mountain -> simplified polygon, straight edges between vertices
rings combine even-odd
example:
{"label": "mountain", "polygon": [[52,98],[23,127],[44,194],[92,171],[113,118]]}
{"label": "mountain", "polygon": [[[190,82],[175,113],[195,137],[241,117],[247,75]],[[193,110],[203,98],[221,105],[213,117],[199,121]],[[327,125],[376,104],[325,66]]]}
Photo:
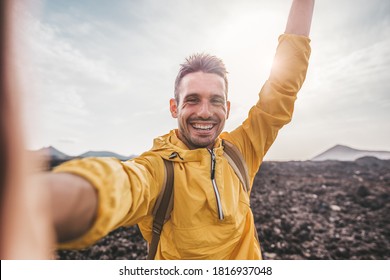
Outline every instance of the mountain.
{"label": "mountain", "polygon": [[38,150],[37,152],[41,153],[49,157],[53,160],[58,160],[63,161],[71,159],[72,157],[58,150],[52,146],[48,146],[50,147],[45,147]]}
{"label": "mountain", "polygon": [[132,158],[136,156],[133,155],[129,156],[124,156],[113,152],[105,151],[89,151],[82,154],[78,156],[70,156],[60,151],[52,146],[48,146],[50,147],[45,147],[35,151],[32,151],[40,154],[46,157],[48,157],[52,160],[61,162],[69,160],[76,158],[95,157],[113,157],[117,158],[122,161],[124,161]]}
{"label": "mountain", "polygon": [[353,161],[359,158],[364,157],[375,157],[379,159],[384,159],[382,160],[390,159],[390,152],[386,151],[376,151],[360,150],[356,149],[346,146],[341,145],[337,145],[312,158],[312,161],[336,160],[343,161]]}
{"label": "mountain", "polygon": [[82,158],[89,157],[114,157],[122,161],[128,160],[129,159],[133,157],[129,156],[125,156],[117,154],[112,152],[106,151],[89,151],[78,156]]}

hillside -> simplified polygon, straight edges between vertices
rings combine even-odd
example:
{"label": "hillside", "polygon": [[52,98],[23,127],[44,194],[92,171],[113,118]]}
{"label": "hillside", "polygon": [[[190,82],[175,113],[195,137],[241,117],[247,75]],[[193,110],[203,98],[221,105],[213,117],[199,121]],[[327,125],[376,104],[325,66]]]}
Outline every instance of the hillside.
{"label": "hillside", "polygon": [[127,160],[131,158],[130,156],[126,156],[120,155],[119,154],[107,151],[89,151],[85,153],[84,153],[78,156],[82,158],[87,157],[113,157],[118,158],[118,159],[123,161]]}
{"label": "hillside", "polygon": [[53,160],[61,161],[65,161],[71,159],[72,157],[60,151],[52,146],[48,146],[50,147],[45,147],[37,151],[38,153],[43,154],[52,159]]}
{"label": "hillside", "polygon": [[74,159],[78,158],[93,157],[113,157],[118,159],[122,161],[125,161],[130,159],[134,157],[134,155],[128,156],[124,156],[113,152],[107,151],[89,151],[82,154],[78,156],[70,156],[60,151],[54,147],[52,146],[48,146],[50,147],[45,147],[35,151],[31,151],[33,152],[45,157],[50,162],[49,164],[50,168],[52,168],[64,162]]}
{"label": "hillside", "polygon": [[376,158],[385,160],[390,159],[390,152],[386,151],[376,151],[360,150],[356,149],[346,146],[341,145],[337,145],[312,158],[313,161],[334,160],[345,161],[353,161],[359,158],[368,156],[372,157],[376,157]]}

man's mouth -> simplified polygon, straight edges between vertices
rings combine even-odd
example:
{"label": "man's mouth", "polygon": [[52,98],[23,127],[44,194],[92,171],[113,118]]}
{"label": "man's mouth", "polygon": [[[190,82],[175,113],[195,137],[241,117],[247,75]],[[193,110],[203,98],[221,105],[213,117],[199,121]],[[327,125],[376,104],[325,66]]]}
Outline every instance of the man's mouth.
{"label": "man's mouth", "polygon": [[191,124],[192,127],[197,130],[207,131],[212,129],[215,125],[213,124],[204,124],[198,123],[195,123]]}

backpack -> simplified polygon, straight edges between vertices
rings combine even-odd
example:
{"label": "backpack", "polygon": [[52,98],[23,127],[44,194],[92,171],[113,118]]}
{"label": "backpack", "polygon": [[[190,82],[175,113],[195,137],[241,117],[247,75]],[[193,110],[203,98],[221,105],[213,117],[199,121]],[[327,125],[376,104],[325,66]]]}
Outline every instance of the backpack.
{"label": "backpack", "polygon": [[[160,238],[160,237],[164,223],[169,219],[173,206],[173,191],[174,173],[173,162],[163,158],[165,167],[165,181],[154,208],[153,217],[152,240],[149,246],[149,250],[147,260],[153,260],[155,256]],[[224,155],[226,158],[241,182],[245,192],[250,193],[250,183],[247,166],[239,150],[231,143],[225,140],[221,140],[224,147]],[[255,232],[256,236],[257,239],[257,232]]]}

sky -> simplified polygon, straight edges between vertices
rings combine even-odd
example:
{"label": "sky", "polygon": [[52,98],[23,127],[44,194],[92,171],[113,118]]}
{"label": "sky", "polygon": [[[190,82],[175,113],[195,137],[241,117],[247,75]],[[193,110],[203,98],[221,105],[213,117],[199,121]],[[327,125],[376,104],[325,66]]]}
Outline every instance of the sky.
{"label": "sky", "polygon": [[[32,149],[53,146],[66,154],[75,156],[90,150],[104,150],[126,155],[139,154],[151,148],[153,139],[177,127],[177,120],[172,118],[169,111],[169,100],[173,95],[174,81],[180,65],[188,55],[198,52],[211,53],[223,59],[229,72],[229,99],[233,105],[224,130],[231,130],[241,124],[250,109],[257,101],[258,93],[269,74],[279,35],[284,32],[291,1],[287,0],[235,0],[160,1],[154,0],[80,1],[70,0],[30,1],[28,5],[21,0],[15,12],[20,23],[17,28],[18,39],[25,48],[18,62],[24,91],[24,110],[27,144]],[[265,160],[307,160],[338,144],[366,150],[390,150],[390,1],[378,0],[317,0],[310,34],[312,51],[307,77],[297,99],[292,122],[283,128],[266,156]]]}

